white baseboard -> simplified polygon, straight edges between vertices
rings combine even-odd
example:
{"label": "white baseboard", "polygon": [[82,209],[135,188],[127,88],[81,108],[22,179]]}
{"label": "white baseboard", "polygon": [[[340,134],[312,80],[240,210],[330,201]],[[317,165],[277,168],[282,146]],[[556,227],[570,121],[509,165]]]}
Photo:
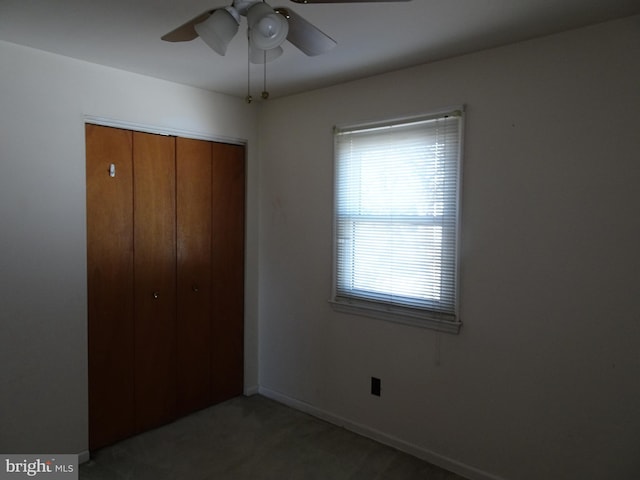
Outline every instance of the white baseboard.
{"label": "white baseboard", "polygon": [[244,395],[247,396],[251,396],[255,395],[259,393],[259,388],[256,384],[255,386],[245,387],[244,391]]}
{"label": "white baseboard", "polygon": [[88,462],[90,459],[90,454],[89,450],[86,450],[79,453],[78,454],[78,463],[81,464]]}
{"label": "white baseboard", "polygon": [[500,477],[496,476],[434,452],[412,444],[364,425],[358,424],[302,401],[290,397],[282,393],[260,386],[258,390],[261,395],[296,409],[343,428],[421,459],[471,480],[505,480]]}

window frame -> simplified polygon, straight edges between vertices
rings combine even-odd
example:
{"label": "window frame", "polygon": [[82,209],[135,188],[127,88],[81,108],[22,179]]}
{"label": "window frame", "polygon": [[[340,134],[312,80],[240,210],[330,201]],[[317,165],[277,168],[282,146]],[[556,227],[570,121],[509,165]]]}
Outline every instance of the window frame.
{"label": "window frame", "polygon": [[[330,304],[335,311],[369,317],[401,324],[455,334],[459,333],[462,323],[459,314],[460,284],[460,248],[461,214],[462,169],[464,129],[465,117],[464,106],[455,106],[428,112],[424,114],[353,124],[335,125],[333,132],[333,189],[333,220],[332,243],[333,254],[332,263],[332,280]],[[445,313],[424,307],[418,308],[382,301],[375,301],[338,293],[338,192],[338,156],[337,141],[339,132],[352,131],[440,119],[451,116],[459,117],[458,132],[458,151],[455,178],[456,182],[453,242],[442,242],[443,248],[453,248],[454,270],[453,292],[454,296],[452,313]],[[452,206],[445,205],[445,209]]]}

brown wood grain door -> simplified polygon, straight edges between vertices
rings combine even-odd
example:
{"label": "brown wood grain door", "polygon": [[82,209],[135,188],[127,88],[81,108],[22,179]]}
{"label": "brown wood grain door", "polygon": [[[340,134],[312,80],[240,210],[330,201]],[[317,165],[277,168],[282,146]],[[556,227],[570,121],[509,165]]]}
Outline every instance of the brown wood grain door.
{"label": "brown wood grain door", "polygon": [[245,151],[243,146],[232,145],[128,131],[116,128],[86,125],[89,370],[89,402],[90,448],[95,449],[171,421],[177,417],[241,394],[243,390],[244,320]]}
{"label": "brown wood grain door", "polygon": [[177,356],[178,381],[177,390],[178,414],[183,415],[211,405],[211,205],[212,199],[211,168],[211,142],[191,139],[177,138],[176,150],[177,182]]}
{"label": "brown wood grain door", "polygon": [[133,132],[134,193],[134,250],[135,346],[135,392],[136,426],[138,431],[146,430],[170,421],[175,418],[176,412],[176,251],[175,141],[173,137]]}
{"label": "brown wood grain door", "polygon": [[245,198],[245,150],[243,146],[214,143],[212,157],[212,226],[213,230],[212,237],[212,366],[213,402],[219,402],[243,393],[244,295]]}
{"label": "brown wood grain door", "polygon": [[[125,130],[86,124],[86,149],[88,325],[89,410],[89,448],[95,449],[131,435],[135,432],[134,413],[134,372],[132,367],[134,356],[133,241],[132,133]],[[113,164],[113,177],[110,172]]]}

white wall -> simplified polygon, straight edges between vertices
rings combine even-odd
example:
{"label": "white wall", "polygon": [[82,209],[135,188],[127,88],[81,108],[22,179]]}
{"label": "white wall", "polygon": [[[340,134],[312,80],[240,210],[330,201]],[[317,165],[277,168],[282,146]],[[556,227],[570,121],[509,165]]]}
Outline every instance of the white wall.
{"label": "white wall", "polygon": [[86,253],[84,119],[88,115],[208,136],[248,141],[248,184],[245,384],[248,390],[257,386],[257,148],[257,109],[237,99],[78,61],[0,41],[0,223],[2,230],[0,236],[0,453],[80,453],[88,448],[87,394]]}
{"label": "white wall", "polygon": [[[260,274],[260,391],[377,437],[475,478],[532,479],[640,479],[640,121],[640,17],[634,17],[268,102],[261,111]],[[332,125],[401,116],[464,103],[467,109],[462,206],[461,299],[462,332],[456,336],[333,312],[327,302],[330,294],[332,237]],[[382,397],[369,395],[370,375],[382,378]]]}

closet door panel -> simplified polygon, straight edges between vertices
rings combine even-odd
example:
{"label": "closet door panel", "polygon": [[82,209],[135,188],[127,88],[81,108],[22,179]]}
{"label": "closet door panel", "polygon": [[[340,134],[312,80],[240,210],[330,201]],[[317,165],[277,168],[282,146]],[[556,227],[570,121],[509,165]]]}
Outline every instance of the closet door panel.
{"label": "closet door panel", "polygon": [[211,142],[179,138],[176,145],[177,189],[177,329],[178,414],[183,415],[211,405],[211,203],[212,199],[211,168]]}
{"label": "closet door panel", "polygon": [[131,366],[134,358],[133,325],[133,216],[132,135],[130,131],[87,124],[85,130],[86,138],[87,237],[89,404],[89,448],[95,449],[129,436],[135,432],[134,415],[134,375]]}
{"label": "closet door panel", "polygon": [[213,273],[212,286],[212,364],[213,402],[219,402],[243,393],[244,295],[245,178],[245,155],[243,146],[214,143],[212,159],[212,183],[213,187],[212,216],[212,269]]}
{"label": "closet door panel", "polygon": [[134,234],[135,350],[135,385],[136,425],[139,432],[168,422],[175,418],[176,406],[176,347],[175,340],[176,296],[175,159],[175,139],[171,137],[133,132],[134,183]]}

